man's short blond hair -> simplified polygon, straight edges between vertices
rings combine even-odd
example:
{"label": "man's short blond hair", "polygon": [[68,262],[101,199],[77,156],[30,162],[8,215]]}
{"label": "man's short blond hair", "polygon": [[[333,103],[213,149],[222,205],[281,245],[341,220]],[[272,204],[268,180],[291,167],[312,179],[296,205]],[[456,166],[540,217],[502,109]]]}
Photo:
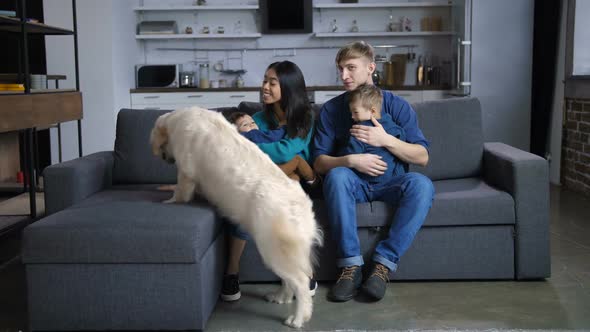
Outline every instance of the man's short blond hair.
{"label": "man's short blond hair", "polygon": [[374,85],[364,84],[354,90],[350,92],[350,102],[360,101],[362,107],[368,109],[375,108],[376,112],[381,112],[382,100],[383,96],[381,90]]}
{"label": "man's short blond hair", "polygon": [[374,62],[374,51],[373,47],[369,44],[363,41],[357,41],[348,44],[342,47],[338,52],[336,58],[336,62],[337,66],[341,62],[345,60],[361,58],[363,57],[367,59],[371,62]]}

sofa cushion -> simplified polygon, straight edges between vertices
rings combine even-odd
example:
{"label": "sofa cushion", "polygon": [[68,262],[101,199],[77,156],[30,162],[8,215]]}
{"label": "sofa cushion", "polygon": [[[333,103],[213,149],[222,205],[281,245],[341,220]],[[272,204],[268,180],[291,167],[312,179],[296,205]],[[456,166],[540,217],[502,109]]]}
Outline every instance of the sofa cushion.
{"label": "sofa cushion", "polygon": [[423,173],[433,180],[462,178],[476,176],[481,173],[483,153],[483,141],[481,107],[479,101],[474,98],[454,98],[444,100],[419,103],[415,104],[414,108],[417,113],[419,125],[425,136],[430,141],[429,156],[429,163],[427,167],[411,166],[409,170]]}
{"label": "sofa cushion", "polygon": [[176,180],[176,169],[175,165],[169,164],[154,156],[152,153],[150,145],[150,133],[154,125],[156,120],[161,115],[171,111],[169,110],[142,110],[122,109],[118,114],[117,119],[115,147],[114,146],[115,155],[113,171],[113,184],[132,183],[174,183]]}
{"label": "sofa cushion", "polygon": [[263,104],[259,102],[252,102],[242,101],[238,106],[238,111],[247,113],[248,114],[252,115],[258,112],[263,110]]}
{"label": "sofa cushion", "polygon": [[206,250],[218,235],[222,224],[209,204],[198,202],[187,204],[162,204],[152,192],[106,191],[100,193],[100,198],[93,197],[81,204],[54,214],[30,225],[24,230],[22,256],[25,263],[198,263]]}
{"label": "sofa cushion", "polygon": [[[425,221],[424,226],[450,226],[483,225],[515,224],[514,200],[508,193],[499,190],[488,185],[479,178],[467,178],[462,179],[434,181],[434,185],[436,194],[432,207]],[[372,227],[385,226],[389,224],[396,208],[383,202],[374,202],[357,204],[357,227]],[[314,210],[319,221],[327,220],[326,208],[324,202],[320,200],[314,200]],[[324,223],[322,227],[328,227]]]}

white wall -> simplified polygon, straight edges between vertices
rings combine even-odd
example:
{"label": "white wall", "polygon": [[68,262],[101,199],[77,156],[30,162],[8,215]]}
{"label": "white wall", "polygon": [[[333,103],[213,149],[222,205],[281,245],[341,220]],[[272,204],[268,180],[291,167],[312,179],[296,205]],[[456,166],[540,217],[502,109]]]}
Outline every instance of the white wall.
{"label": "white wall", "polygon": [[534,13],[534,0],[493,0],[473,0],[472,29],[472,96],[479,98],[482,105],[483,115],[484,137],[485,141],[497,141],[512,145],[526,151],[530,150],[530,127],[531,105],[533,27]]}
{"label": "white wall", "polygon": [[[67,80],[59,82],[59,88],[75,88],[74,42],[72,36],[46,36],[46,61],[48,74],[62,74],[67,76]],[[71,1],[63,0],[45,0],[43,4],[44,8],[44,15],[45,23],[52,25],[69,29],[73,29],[73,23]],[[62,133],[62,145],[64,160],[71,159],[78,155],[77,128],[76,122],[61,123]],[[58,159],[57,130],[51,128],[51,157],[52,163],[56,163]]]}
{"label": "white wall", "polygon": [[[335,48],[304,50],[296,47],[339,46],[354,39],[347,38],[318,39],[308,35],[265,35],[261,38],[252,40],[223,40],[161,41],[139,42],[135,40],[135,31],[138,18],[132,7],[139,5],[140,1],[107,1],[77,0],[78,11],[80,78],[84,104],[83,139],[84,154],[112,149],[115,135],[116,114],[118,109],[129,106],[129,91],[134,85],[133,66],[138,63],[183,63],[195,70],[196,64],[204,59],[211,63],[227,58],[238,57],[233,60],[225,60],[226,66],[234,68],[244,65],[248,72],[244,78],[247,86],[259,86],[265,67],[273,61],[292,60],[301,67],[308,85],[339,85],[334,64]],[[529,150],[533,19],[534,0],[521,0],[514,2],[510,0],[474,0],[473,7],[472,95],[481,99],[483,111],[484,138],[488,141],[501,141],[525,150]],[[47,53],[48,73],[69,75],[68,83],[61,85],[73,87],[73,55],[72,36],[59,37],[47,37]],[[373,44],[419,44],[414,51],[418,54],[441,53],[450,57],[449,37],[366,38]],[[46,0],[45,5],[46,23],[71,28],[71,0]],[[229,48],[281,47],[292,46],[292,50],[281,51],[213,52],[191,51],[161,51],[158,47]],[[75,122],[64,124],[64,161],[77,156],[77,138]],[[209,19],[213,14],[182,14],[175,13],[173,18],[178,18],[180,29],[189,24],[199,29],[205,18]],[[226,12],[214,22],[230,30],[236,18]],[[331,18],[329,12],[314,10],[314,23],[320,26]],[[358,19],[361,28],[369,18],[363,11],[355,10],[349,14]],[[413,84],[415,63],[408,65],[406,76],[406,84]],[[57,162],[57,147],[52,133],[52,161]],[[348,29],[348,19],[338,19],[342,30]],[[380,50],[387,53],[405,53],[405,49]],[[211,69],[211,80],[223,77]],[[230,0],[208,0],[210,4]],[[418,30],[419,20],[415,19],[414,29]],[[191,0],[176,2],[191,5]],[[145,6],[155,0],[144,0]],[[383,19],[385,23],[389,15],[388,11]],[[160,0],[150,4],[161,4]],[[255,16],[252,24],[257,24]],[[234,76],[224,76],[230,80]]]}
{"label": "white wall", "polygon": [[[132,39],[135,16],[131,9],[133,3],[129,1],[105,1],[77,0],[77,20],[80,88],[83,100],[82,141],[84,155],[99,151],[113,150],[115,136],[116,114],[120,107],[129,107],[129,89],[134,86],[133,68],[131,64],[136,61],[138,50],[136,41]],[[60,83],[60,87],[75,87],[73,36],[47,36],[46,41],[48,73],[67,75],[68,81]],[[72,12],[71,1],[63,0],[44,1],[45,23],[72,29]],[[76,122],[62,124],[63,161],[78,157],[77,127]],[[57,131],[52,129],[52,163],[58,162]]]}

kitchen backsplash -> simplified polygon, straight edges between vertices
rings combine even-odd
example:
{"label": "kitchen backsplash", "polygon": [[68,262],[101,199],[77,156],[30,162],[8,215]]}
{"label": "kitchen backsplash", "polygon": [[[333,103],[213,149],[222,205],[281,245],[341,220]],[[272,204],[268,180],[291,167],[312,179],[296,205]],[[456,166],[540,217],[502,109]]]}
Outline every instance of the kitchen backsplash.
{"label": "kitchen backsplash", "polygon": [[[205,6],[239,6],[233,10],[219,10],[137,11],[137,21],[166,20],[175,21],[179,34],[186,34],[187,28],[196,36],[203,33],[204,26],[208,28],[212,37],[221,28],[225,35],[237,33],[249,37],[237,38],[138,39],[143,51],[143,62],[151,64],[171,63],[180,64],[183,71],[194,72],[198,81],[199,64],[209,63],[209,79],[214,81],[225,80],[230,85],[235,82],[238,75],[226,72],[242,69],[246,71],[241,77],[245,86],[259,86],[266,67],[272,62],[286,60],[294,61],[303,71],[308,86],[340,85],[334,60],[338,47],[352,41],[362,39],[374,45],[414,45],[414,47],[377,48],[376,53],[388,59],[394,54],[410,55],[406,64],[405,85],[415,85],[418,60],[420,56],[426,56],[435,64],[451,61],[450,35],[428,35],[410,34],[398,36],[380,36],[379,31],[387,32],[389,21],[407,17],[411,22],[409,28],[414,32],[420,32],[422,28],[420,24],[423,17],[444,17],[441,28],[450,30],[450,7],[435,7],[431,8],[413,7],[399,9],[389,8],[318,8],[322,5],[337,5],[339,1],[313,0],[313,33],[249,36],[260,32],[260,9],[240,9],[239,5],[256,6],[258,1],[207,0]],[[194,6],[196,1],[170,0],[164,1],[144,0],[137,3],[138,7]],[[363,35],[342,37],[337,34],[320,37],[316,35],[328,32],[335,19],[339,32],[351,32],[353,21]],[[376,1],[360,0],[358,4],[393,3],[385,0]],[[378,63],[378,69],[383,72],[383,63]]]}

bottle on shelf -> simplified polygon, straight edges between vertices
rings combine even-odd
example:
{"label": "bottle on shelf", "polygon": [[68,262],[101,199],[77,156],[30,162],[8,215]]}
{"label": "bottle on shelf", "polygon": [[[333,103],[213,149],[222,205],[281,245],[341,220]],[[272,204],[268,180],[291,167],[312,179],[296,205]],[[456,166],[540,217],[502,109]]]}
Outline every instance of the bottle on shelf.
{"label": "bottle on shelf", "polygon": [[330,31],[333,32],[337,32],[338,30],[338,28],[336,20],[337,19],[333,19],[333,20],[330,25]]}
{"label": "bottle on shelf", "polygon": [[429,86],[433,85],[433,73],[432,56],[425,56],[424,63],[424,85]]}
{"label": "bottle on shelf", "polygon": [[245,84],[243,79],[241,75],[238,75],[236,78],[235,83],[235,87],[241,88],[244,87],[244,83]]}
{"label": "bottle on shelf", "polygon": [[200,64],[199,67],[199,88],[209,88],[209,64],[204,63],[206,64]]}
{"label": "bottle on shelf", "polygon": [[418,63],[416,71],[416,85],[421,86],[425,85],[424,84],[424,69],[423,58],[424,57],[420,56],[418,58]]}
{"label": "bottle on shelf", "polygon": [[357,24],[357,21],[355,20],[353,20],[352,25],[350,29],[350,32],[359,32],[359,28]]}
{"label": "bottle on shelf", "polygon": [[242,28],[241,21],[239,20],[234,24],[234,28],[233,33],[236,34],[241,34],[242,32]]}

